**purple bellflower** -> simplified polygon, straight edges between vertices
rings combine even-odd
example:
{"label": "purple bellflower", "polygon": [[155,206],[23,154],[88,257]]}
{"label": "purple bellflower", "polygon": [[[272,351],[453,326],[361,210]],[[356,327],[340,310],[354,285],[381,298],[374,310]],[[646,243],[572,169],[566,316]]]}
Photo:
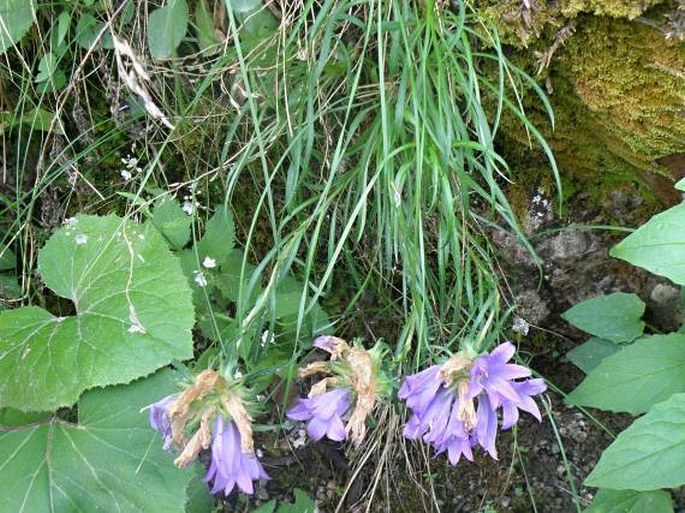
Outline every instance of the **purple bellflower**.
{"label": "purple bellflower", "polygon": [[254,493],[253,481],[261,479],[270,480],[258,459],[254,455],[245,453],[241,450],[241,436],[233,421],[224,419],[221,415],[217,415],[214,424],[212,445],[211,450],[212,456],[209,469],[204,479],[206,483],[214,480],[211,492],[215,494],[222,491],[227,497],[234,488],[236,484],[241,491],[247,494]]}
{"label": "purple bellflower", "polygon": [[346,388],[337,388],[325,393],[306,398],[299,398],[296,404],[286,412],[288,418],[300,421],[307,421],[307,432],[311,438],[318,441],[325,436],[332,440],[339,441],[345,440],[346,436],[345,426],[341,418],[347,413],[350,407],[350,390]]}
{"label": "purple bellflower", "polygon": [[178,397],[178,394],[174,394],[166,397],[157,402],[150,405],[149,422],[152,429],[162,433],[163,443],[163,450],[170,450],[172,443],[172,435],[171,422],[169,416],[169,409]]}
{"label": "purple bellflower", "polygon": [[502,410],[501,430],[508,429],[517,422],[520,410],[527,411],[540,421],[541,414],[532,396],[541,394],[546,388],[543,379],[529,379],[531,372],[528,368],[519,365],[507,363],[515,353],[515,346],[509,342],[505,342],[494,349],[491,353],[477,357],[474,361],[458,354],[442,364],[436,365],[406,378],[398,393],[399,398],[404,400],[412,413],[404,429],[404,437],[414,440],[420,438],[434,446],[438,454],[446,451],[451,464],[456,465],[462,455],[472,461],[472,447],[479,445],[497,460],[496,441],[498,426],[498,409]]}

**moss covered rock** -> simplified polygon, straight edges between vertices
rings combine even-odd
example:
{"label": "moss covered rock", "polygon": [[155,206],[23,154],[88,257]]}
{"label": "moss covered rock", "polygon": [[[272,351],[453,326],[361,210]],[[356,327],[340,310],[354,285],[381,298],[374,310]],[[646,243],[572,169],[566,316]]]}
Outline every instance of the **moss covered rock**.
{"label": "moss covered rock", "polygon": [[[613,187],[617,182],[640,181],[667,203],[680,198],[672,188],[672,181],[685,175],[685,171],[668,164],[671,156],[685,153],[685,44],[677,37],[669,37],[667,15],[677,8],[677,2],[641,1],[560,0],[538,8],[532,0],[496,2],[485,0],[477,3],[483,11],[494,18],[507,37],[519,46],[512,58],[531,74],[539,70],[541,56],[551,56],[549,68],[544,69],[540,81],[545,80],[556,115],[556,129],[545,133],[553,148],[562,172],[587,184],[588,180]],[[531,98],[528,111],[536,124],[544,124],[543,115],[536,115],[535,99]],[[510,136],[517,140],[515,132],[509,132]],[[657,9],[647,9],[661,3]],[[526,5],[532,6],[526,15]]]}

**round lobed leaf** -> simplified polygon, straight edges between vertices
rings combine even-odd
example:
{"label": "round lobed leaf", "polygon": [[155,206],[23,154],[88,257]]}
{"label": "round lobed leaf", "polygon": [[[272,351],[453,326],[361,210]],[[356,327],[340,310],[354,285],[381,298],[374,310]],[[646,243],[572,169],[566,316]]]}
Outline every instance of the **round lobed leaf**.
{"label": "round lobed leaf", "polygon": [[12,407],[25,411],[46,411],[73,404],[84,390],[97,386],[124,383],[151,373],[175,359],[192,358],[192,330],[194,318],[190,290],[177,258],[172,255],[163,239],[152,225],[141,225],[115,217],[80,216],[72,219],[55,233],[39,253],[39,270],[47,286],[60,296],[72,300],[76,315],[58,317],[41,308],[30,306],[0,313],[0,407]]}

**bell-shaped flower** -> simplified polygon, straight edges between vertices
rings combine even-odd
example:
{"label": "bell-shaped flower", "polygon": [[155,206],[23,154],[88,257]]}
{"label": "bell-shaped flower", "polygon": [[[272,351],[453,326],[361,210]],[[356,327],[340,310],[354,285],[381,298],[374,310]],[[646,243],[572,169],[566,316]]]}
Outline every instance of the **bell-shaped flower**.
{"label": "bell-shaped flower", "polygon": [[442,364],[433,366],[414,375],[406,377],[398,394],[412,412],[404,430],[404,437],[414,440],[420,438],[434,446],[438,454],[447,450],[449,462],[455,466],[462,456],[473,461],[472,447],[479,445],[497,460],[496,440],[499,421],[498,410],[502,410],[501,429],[508,429],[518,420],[519,410],[527,411],[540,421],[541,415],[538,407],[532,397],[545,391],[546,387],[542,379],[528,379],[532,372],[524,366],[508,363],[515,351],[514,345],[507,342],[500,345],[490,353],[478,357],[474,360],[462,354],[457,354]]}
{"label": "bell-shaped flower", "polygon": [[149,406],[149,422],[152,429],[162,433],[164,451],[170,449],[172,442],[172,431],[171,422],[169,414],[170,407],[172,406],[178,397],[178,394],[172,394]]}
{"label": "bell-shaped flower", "polygon": [[216,415],[213,430],[213,439],[211,449],[211,464],[204,479],[206,483],[214,480],[211,492],[215,494],[223,491],[224,495],[228,496],[236,485],[243,493],[250,494],[254,493],[253,481],[270,479],[255,455],[243,452],[240,432],[233,421],[225,419],[220,415]]}
{"label": "bell-shaped flower", "polygon": [[299,398],[296,404],[286,412],[287,418],[307,422],[307,432],[312,439],[319,440],[325,436],[332,440],[341,441],[346,438],[346,431],[342,418],[348,411],[350,407],[350,390],[344,387],[334,389],[325,393],[306,398]]}

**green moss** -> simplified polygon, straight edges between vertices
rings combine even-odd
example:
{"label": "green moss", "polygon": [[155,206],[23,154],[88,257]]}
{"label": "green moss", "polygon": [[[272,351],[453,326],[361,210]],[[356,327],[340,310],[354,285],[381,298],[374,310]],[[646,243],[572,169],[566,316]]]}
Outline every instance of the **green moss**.
{"label": "green moss", "polygon": [[685,73],[685,46],[666,41],[660,32],[642,23],[596,17],[584,20],[560,57],[558,67],[570,79],[574,92],[591,112],[593,121],[601,130],[602,138],[614,153],[642,168],[649,165],[654,159],[683,150],[685,137],[685,118],[681,115],[685,105],[685,89],[682,84]]}
{"label": "green moss", "polygon": [[590,14],[632,20],[641,15],[650,8],[660,5],[673,3],[668,0],[560,0],[556,2],[530,2],[531,8],[526,7],[526,3],[519,0],[476,0],[474,4],[481,14],[491,18],[498,26],[505,42],[519,46],[526,46],[540,36],[546,28],[552,27],[558,29],[577,17],[584,14]]}

